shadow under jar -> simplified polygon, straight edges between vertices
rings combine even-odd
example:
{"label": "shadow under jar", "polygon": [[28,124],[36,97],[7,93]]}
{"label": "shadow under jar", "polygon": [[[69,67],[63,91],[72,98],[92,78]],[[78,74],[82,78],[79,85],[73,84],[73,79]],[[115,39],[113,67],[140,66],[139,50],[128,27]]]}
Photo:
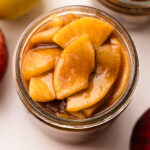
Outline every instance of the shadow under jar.
{"label": "shadow under jar", "polygon": [[[127,106],[131,100],[135,89],[138,77],[138,58],[135,47],[130,37],[125,29],[114,19],[105,13],[100,10],[93,8],[85,6],[66,6],[51,11],[41,16],[31,23],[22,35],[18,43],[14,57],[13,70],[13,74],[16,85],[17,92],[21,100],[29,111],[37,118],[41,121],[39,124],[41,123],[40,128],[46,130],[46,132],[60,140],[74,142],[79,142],[84,141],[90,138],[90,134],[93,134],[99,130],[103,130],[104,127],[112,123],[112,122]],[[66,98],[63,99],[61,96],[57,96],[64,100],[54,100],[58,98],[54,98],[51,102],[42,102],[42,103],[32,99],[29,91],[31,79],[24,79],[22,72],[23,60],[26,55],[30,52],[43,49],[61,49],[62,53],[60,57],[62,57],[64,51],[76,51],[76,46],[80,47],[82,45],[88,41],[93,41],[93,39],[89,39],[91,33],[94,33],[96,28],[96,24],[94,21],[93,29],[91,28],[92,32],[86,31],[87,26],[89,26],[89,20],[94,20],[98,21],[105,23],[114,29],[100,47],[99,43],[92,46],[89,43],[85,45],[88,51],[94,51],[94,53],[97,53],[100,49],[100,60],[106,61],[107,65],[112,64],[113,60],[115,62],[117,60],[110,57],[114,55],[118,57],[118,54],[111,52],[115,52],[117,48],[117,44],[119,44],[120,57],[119,62],[123,62],[119,66],[119,70],[114,82],[109,90],[101,100],[105,102],[100,103],[98,102],[91,106],[86,109],[81,109],[77,112],[68,112],[66,106]],[[34,35],[49,30],[48,26],[54,20],[55,23],[51,26],[56,26],[61,24],[61,30],[71,23],[72,25],[76,20],[82,23],[82,20],[86,20],[85,25],[83,25],[84,31],[83,29],[84,34],[76,37],[63,49],[62,46],[55,44],[52,42],[42,42],[39,44],[32,42]],[[109,48],[112,43],[114,46],[110,52],[113,55],[107,57],[109,51],[107,52],[108,46]],[[60,18],[63,18],[64,24],[62,25],[59,21]],[[56,103],[61,103],[61,110],[60,111],[56,108],[60,106]],[[76,32],[82,33],[81,29],[77,31],[78,26],[76,26]],[[99,62],[99,57],[95,54],[96,56],[95,61]],[[92,76],[94,73],[95,66],[92,73],[91,71]],[[101,84],[97,79],[96,83]],[[92,53],[88,56],[92,58]],[[95,32],[102,33],[100,30]],[[57,68],[59,61],[56,64],[56,68]],[[99,78],[105,75],[107,71]],[[32,54],[32,58],[34,61],[34,57]],[[102,65],[103,65],[103,61],[100,61]],[[99,71],[103,71],[102,67]],[[66,74],[70,74],[69,70]],[[116,96],[116,99],[111,98]],[[92,109],[93,106],[97,108]],[[82,53],[85,48],[83,50],[81,47]],[[55,76],[51,79],[54,80]],[[117,96],[114,95],[118,92]],[[74,107],[71,109],[74,111]],[[90,115],[88,114],[90,109]],[[58,20],[57,24],[55,21]],[[72,44],[73,42],[77,45]],[[36,60],[37,64],[39,62]],[[122,67],[125,65],[127,67]],[[65,35],[62,36],[65,38]],[[84,59],[84,56],[81,58]],[[99,92],[96,94],[99,95]],[[51,78],[49,75],[49,79]],[[104,84],[108,84],[104,82]],[[56,32],[59,33],[60,31]],[[82,99],[78,100],[81,101]]]}
{"label": "shadow under jar", "polygon": [[150,0],[98,0],[99,2],[108,8],[109,8],[110,13],[123,23],[127,28],[138,28],[142,27],[142,26],[150,21]]}

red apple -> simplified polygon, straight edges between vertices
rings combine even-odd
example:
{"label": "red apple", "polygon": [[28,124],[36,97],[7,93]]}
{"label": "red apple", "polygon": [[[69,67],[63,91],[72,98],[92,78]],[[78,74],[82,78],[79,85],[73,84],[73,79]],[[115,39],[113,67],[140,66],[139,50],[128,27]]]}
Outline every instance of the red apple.
{"label": "red apple", "polygon": [[0,28],[0,81],[4,75],[5,71],[6,73],[7,64],[7,60],[8,58],[6,45],[4,36],[1,30]]}
{"label": "red apple", "polygon": [[150,109],[148,109],[142,116],[138,121],[135,126],[133,130],[132,136],[131,137],[130,150],[150,150]]}

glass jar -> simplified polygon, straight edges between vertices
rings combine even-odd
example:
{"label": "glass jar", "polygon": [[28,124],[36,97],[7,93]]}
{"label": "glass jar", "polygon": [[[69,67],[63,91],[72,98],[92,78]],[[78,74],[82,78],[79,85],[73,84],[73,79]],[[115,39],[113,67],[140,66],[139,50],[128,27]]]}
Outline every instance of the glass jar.
{"label": "glass jar", "polygon": [[109,13],[110,13],[123,23],[126,27],[130,28],[141,27],[141,25],[142,25],[149,22],[150,20],[150,0],[141,1],[125,0],[98,0],[99,2],[108,8],[111,8],[109,9]]}
{"label": "glass jar", "polygon": [[[62,7],[48,12],[38,18],[29,25],[22,35],[20,39],[16,48],[16,52],[14,54],[13,70],[13,74],[18,94],[21,100],[29,111],[33,114],[33,116],[39,119],[42,123],[43,128],[45,128],[47,133],[50,131],[50,134],[62,140],[73,141],[72,142],[85,140],[92,136],[86,136],[92,134],[99,129],[103,129],[106,125],[111,124],[112,120],[118,116],[127,106],[131,100],[135,89],[138,77],[138,68],[139,66],[137,53],[134,45],[129,35],[125,29],[114,19],[105,13],[100,10],[93,8],[85,6],[65,6],[67,7]],[[21,62],[24,51],[25,46],[33,33],[37,28],[46,22],[50,20],[50,16],[54,13],[61,16],[62,15],[72,13],[81,15],[94,17],[102,19],[109,23],[113,26],[120,37],[121,40],[128,53],[130,61],[130,75],[128,84],[126,89],[124,93],[117,102],[113,105],[104,110],[97,115],[87,119],[79,120],[74,120],[61,118],[56,116],[52,114],[40,107],[37,103],[32,100],[27,91],[23,83],[20,70],[21,66]]]}

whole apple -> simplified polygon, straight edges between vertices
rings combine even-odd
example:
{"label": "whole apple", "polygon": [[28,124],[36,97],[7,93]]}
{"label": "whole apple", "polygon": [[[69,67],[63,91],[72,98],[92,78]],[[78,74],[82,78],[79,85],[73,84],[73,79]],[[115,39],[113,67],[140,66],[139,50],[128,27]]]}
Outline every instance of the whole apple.
{"label": "whole apple", "polygon": [[0,0],[0,19],[14,19],[18,18],[28,12],[36,5],[39,0]]}
{"label": "whole apple", "polygon": [[6,45],[3,33],[2,32],[0,28],[0,80],[1,80],[5,73],[7,68],[7,64],[8,58]]}
{"label": "whole apple", "polygon": [[130,150],[150,150],[150,109],[148,109],[140,118],[137,122],[133,130],[131,138],[130,146]]}

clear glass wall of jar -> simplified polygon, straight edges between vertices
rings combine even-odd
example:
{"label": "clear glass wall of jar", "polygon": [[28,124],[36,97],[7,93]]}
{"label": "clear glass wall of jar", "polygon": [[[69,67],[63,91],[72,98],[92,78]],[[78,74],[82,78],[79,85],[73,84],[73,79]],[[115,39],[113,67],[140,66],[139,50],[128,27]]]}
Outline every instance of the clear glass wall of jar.
{"label": "clear glass wall of jar", "polygon": [[98,0],[99,2],[108,8],[109,8],[109,13],[113,14],[113,16],[123,23],[126,27],[131,28],[141,27],[141,25],[143,25],[149,22],[150,20],[150,0],[136,0],[138,1],[134,0],[135,1],[131,0]]}
{"label": "clear glass wall of jar", "polygon": [[[45,128],[47,133],[49,132],[52,135],[56,135],[56,137],[62,140],[73,141],[72,142],[85,140],[91,136],[86,135],[92,134],[99,129],[103,130],[104,127],[112,122],[127,106],[130,102],[136,87],[137,82],[138,78],[138,72],[139,66],[137,52],[132,40],[126,30],[114,19],[105,13],[100,10],[93,8],[85,6],[65,6],[67,7],[62,7],[48,12],[38,18],[29,25],[22,35],[17,45],[14,55],[13,70],[13,74],[16,86],[17,92],[21,100],[28,110],[32,113],[34,117],[39,119],[41,122],[40,129]],[[90,16],[102,19],[109,23],[113,26],[120,37],[121,40],[128,53],[130,61],[130,75],[128,84],[126,89],[124,93],[116,103],[98,114],[98,115],[87,119],[79,120],[74,120],[61,118],[56,116],[52,114],[40,107],[37,103],[32,100],[27,91],[23,83],[21,76],[21,64],[22,56],[24,52],[25,45],[26,45],[30,37],[37,28],[46,22],[50,20],[50,16],[54,13],[58,15],[70,14],[70,13],[82,15],[86,16]]]}

